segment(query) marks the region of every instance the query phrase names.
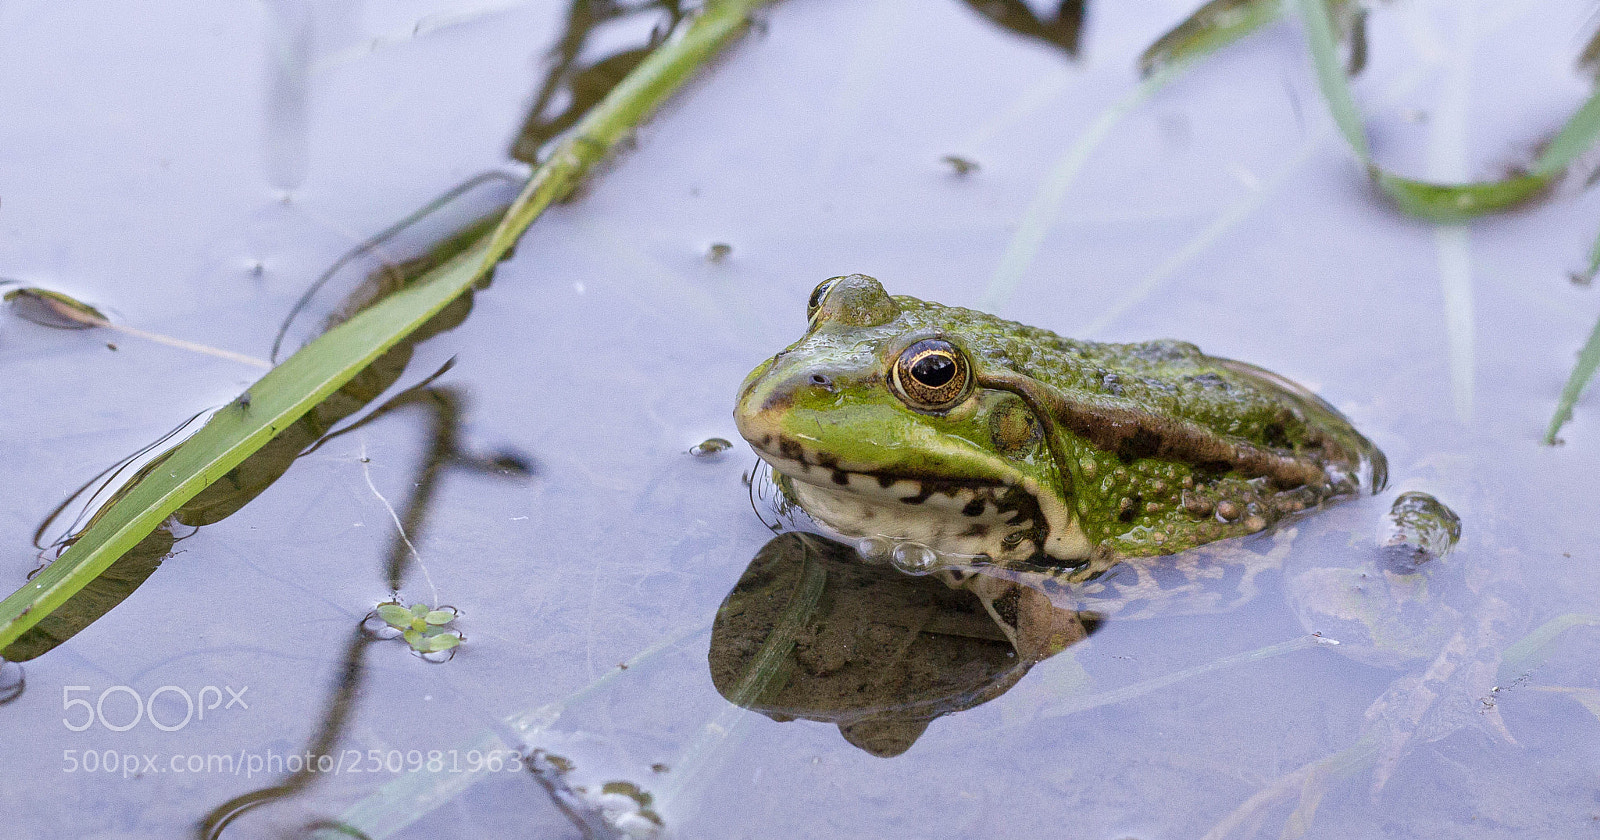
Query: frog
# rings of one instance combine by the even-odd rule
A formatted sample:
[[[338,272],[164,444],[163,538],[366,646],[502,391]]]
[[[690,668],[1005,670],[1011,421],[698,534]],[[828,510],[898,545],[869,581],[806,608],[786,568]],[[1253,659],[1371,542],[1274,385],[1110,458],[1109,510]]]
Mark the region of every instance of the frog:
[[[1254,534],[1333,502],[1385,487],[1388,466],[1382,451],[1325,399],[1284,377],[1252,364],[1203,353],[1192,343],[1169,339],[1110,344],[1076,339],[973,310],[888,294],[878,279],[856,273],[823,280],[809,296],[805,335],[751,371],[738,390],[733,418],[741,435],[774,472],[784,498],[833,533],[857,540],[882,540],[919,549],[904,556],[958,558],[929,568],[979,567],[1036,574],[1071,584],[1092,580],[1125,560],[1179,554],[1203,545]]]
[[[1472,564],[1445,560],[1463,530],[1455,514],[1427,493],[1407,492],[1395,499],[1378,545],[1358,522],[1370,507],[1335,505],[1386,488],[1388,459],[1346,416],[1309,389],[1257,365],[1206,354],[1189,342],[1162,340],[1116,344],[1074,339],[984,313],[889,293],[870,275],[827,278],[810,293],[805,334],[749,373],[738,390],[733,418],[782,498],[823,534],[853,546],[861,560],[937,577],[976,596],[1025,669],[1084,637],[1059,632],[1070,617],[1090,630],[1104,621],[1227,611],[1256,596],[1259,576],[1274,571],[1309,641],[1364,664],[1402,672],[1368,710],[1360,743],[1335,757],[1372,763],[1374,796],[1412,746],[1469,725],[1514,744],[1492,703],[1498,662],[1518,631],[1515,610]],[[1312,762],[1241,806],[1241,813],[1292,795],[1322,764]],[[1311,530],[1298,518],[1324,516]]]

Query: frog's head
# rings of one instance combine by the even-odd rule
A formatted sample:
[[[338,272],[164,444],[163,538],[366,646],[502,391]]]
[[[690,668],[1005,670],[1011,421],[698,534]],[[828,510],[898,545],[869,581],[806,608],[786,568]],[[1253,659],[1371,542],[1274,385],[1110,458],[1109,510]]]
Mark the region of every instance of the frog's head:
[[[786,488],[809,514],[843,534],[912,540],[953,553],[984,554],[999,562],[1021,561],[1046,552],[1056,557],[1086,556],[1089,545],[1069,514],[1067,495],[1037,417],[1016,394],[980,387],[983,372],[962,344],[966,325],[957,310],[889,296],[877,280],[861,274],[827,279],[814,290],[808,306],[809,329],[803,338],[752,371],[741,387],[734,415],[740,432],[788,483]]]

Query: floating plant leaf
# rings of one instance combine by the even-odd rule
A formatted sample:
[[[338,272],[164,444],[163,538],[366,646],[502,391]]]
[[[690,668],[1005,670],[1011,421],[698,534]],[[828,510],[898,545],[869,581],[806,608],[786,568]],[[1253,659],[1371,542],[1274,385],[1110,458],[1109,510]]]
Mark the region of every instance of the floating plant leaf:
[[[717,455],[730,449],[733,445],[725,438],[713,437],[699,443],[690,448],[689,454],[700,457],[707,457]]]
[[[35,287],[25,287],[8,291],[0,298],[11,305],[18,316],[40,325],[60,329],[86,329],[106,326],[110,321],[101,311],[91,305],[59,292]]]
[[[433,653],[446,651],[459,646],[463,640],[459,634],[446,632],[432,635],[426,637],[423,652]]]
[[[1393,175],[1374,166],[1369,169],[1373,179],[1401,210],[1409,214],[1437,222],[1458,223],[1486,214],[1516,207],[1537,198],[1550,187],[1551,177],[1535,175],[1523,175],[1502,180],[1459,184],[1441,184],[1425,182]]]
[[[380,605],[376,608],[377,615],[389,625],[397,629],[405,629],[410,626],[412,611],[396,602],[388,602]]]
[[[951,154],[941,158],[942,162],[948,165],[956,177],[964,177],[980,170],[981,166],[978,162],[962,156]]]
[[[7,659],[20,658],[10,647],[20,635],[75,595],[187,503],[199,501],[189,525],[214,522],[242,506],[236,490],[254,484],[217,483],[232,474],[247,458],[296,426],[308,412],[369,367],[370,363],[436,315],[483,274],[487,252],[485,237],[421,283],[397,293],[312,342],[251,386],[252,403],[248,411],[233,403],[215,413],[202,429],[163,456],[160,469],[142,474],[122,495],[102,510],[62,556],[0,604],[0,644]],[[285,438],[297,454],[304,444],[292,435]],[[288,466],[271,465],[278,474]]]

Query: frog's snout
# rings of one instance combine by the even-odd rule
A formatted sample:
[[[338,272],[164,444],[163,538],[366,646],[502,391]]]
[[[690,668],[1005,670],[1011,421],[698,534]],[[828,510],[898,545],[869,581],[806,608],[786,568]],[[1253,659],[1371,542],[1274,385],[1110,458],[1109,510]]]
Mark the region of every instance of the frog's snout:
[[[808,405],[836,399],[841,389],[835,377],[824,372],[775,366],[769,363],[746,380],[739,393],[734,412],[736,424],[741,435],[758,447],[776,437],[786,415],[798,405]]]

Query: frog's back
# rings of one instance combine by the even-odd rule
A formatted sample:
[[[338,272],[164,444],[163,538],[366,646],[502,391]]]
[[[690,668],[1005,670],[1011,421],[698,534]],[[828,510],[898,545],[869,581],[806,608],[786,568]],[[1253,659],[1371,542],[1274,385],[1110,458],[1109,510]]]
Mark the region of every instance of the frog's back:
[[[980,365],[996,366],[1050,386],[1074,403],[1117,411],[1155,426],[1178,417],[1220,437],[1326,464],[1334,492],[1354,492],[1367,472],[1366,483],[1377,490],[1386,481],[1384,456],[1342,414],[1312,392],[1270,371],[1234,360],[1206,355],[1193,343],[1167,339],[1121,344],[1079,340],[977,311],[897,296],[895,303],[929,328],[955,332]]]

